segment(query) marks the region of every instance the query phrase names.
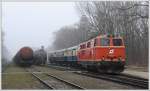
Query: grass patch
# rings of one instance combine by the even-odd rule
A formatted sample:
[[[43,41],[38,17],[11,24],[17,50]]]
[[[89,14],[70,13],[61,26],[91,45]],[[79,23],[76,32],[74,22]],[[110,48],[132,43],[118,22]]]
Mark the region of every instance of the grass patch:
[[[4,72],[4,74],[2,74],[2,89],[38,89],[43,88],[37,79],[33,77],[30,73],[27,73],[24,69],[17,66],[9,66],[9,68],[7,68]]]

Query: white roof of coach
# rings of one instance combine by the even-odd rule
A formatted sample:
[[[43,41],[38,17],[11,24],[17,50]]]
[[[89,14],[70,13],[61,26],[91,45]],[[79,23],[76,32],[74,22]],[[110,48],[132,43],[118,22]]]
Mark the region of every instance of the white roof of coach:
[[[78,44],[77,46],[75,46],[67,48],[68,50],[77,49],[78,48]]]

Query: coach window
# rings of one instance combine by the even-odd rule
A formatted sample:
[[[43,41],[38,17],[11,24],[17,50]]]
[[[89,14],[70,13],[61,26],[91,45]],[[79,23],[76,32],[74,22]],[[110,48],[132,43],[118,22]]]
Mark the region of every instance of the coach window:
[[[91,42],[88,42],[87,44],[87,48],[90,48],[91,46]]]
[[[100,45],[103,46],[109,46],[110,44],[110,39],[106,38],[101,38],[100,41]]]

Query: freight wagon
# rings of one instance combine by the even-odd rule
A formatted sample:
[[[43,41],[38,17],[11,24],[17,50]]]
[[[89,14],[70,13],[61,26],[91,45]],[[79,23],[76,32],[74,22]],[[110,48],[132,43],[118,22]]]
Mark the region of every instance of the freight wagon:
[[[13,59],[13,60],[17,65],[22,66],[31,66],[33,63],[34,62],[33,57],[33,50],[29,47],[24,47],[20,49],[16,54]]]

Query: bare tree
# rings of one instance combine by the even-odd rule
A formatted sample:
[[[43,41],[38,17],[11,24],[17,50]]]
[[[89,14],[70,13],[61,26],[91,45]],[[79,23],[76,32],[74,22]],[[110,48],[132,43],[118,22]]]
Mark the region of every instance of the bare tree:
[[[148,14],[149,3],[146,1],[137,1],[139,2],[133,1],[125,1],[127,2],[116,1],[110,2],[112,1],[104,1],[100,2],[81,2],[77,3],[78,9],[81,15],[85,15],[88,19],[91,25],[91,26],[95,27],[94,29],[100,34],[106,34],[104,33],[113,34],[119,34],[123,36],[125,40],[127,57],[128,59],[128,63],[131,64],[135,64],[142,65],[140,64],[147,65],[148,63],[148,20],[149,16]]]
[[[78,44],[89,39],[98,35],[99,34],[118,34],[124,37],[126,49],[127,59],[127,63],[130,64],[144,65],[148,65],[148,32],[149,6],[149,2],[145,1],[124,1],[126,2],[120,1],[102,1],[98,2],[94,1],[95,2],[77,2],[76,5],[77,6],[77,10],[81,16],[80,21],[77,23],[71,26],[67,26],[60,29],[56,34],[56,38],[54,42],[55,49],[60,49],[70,47]]]

